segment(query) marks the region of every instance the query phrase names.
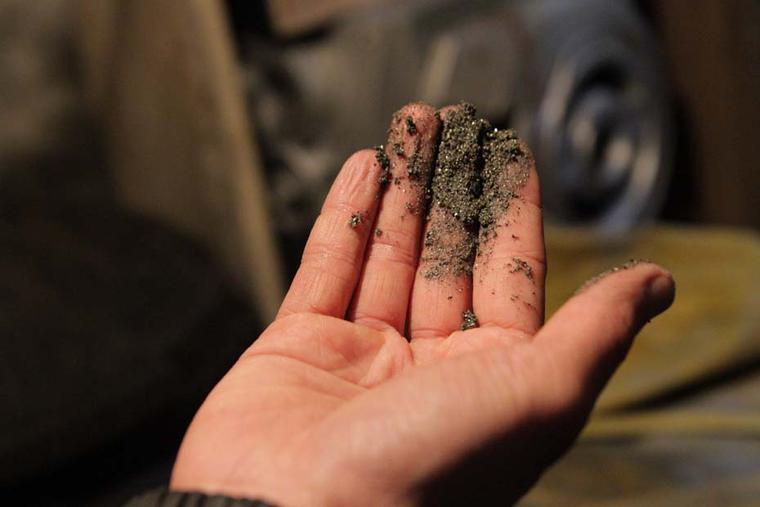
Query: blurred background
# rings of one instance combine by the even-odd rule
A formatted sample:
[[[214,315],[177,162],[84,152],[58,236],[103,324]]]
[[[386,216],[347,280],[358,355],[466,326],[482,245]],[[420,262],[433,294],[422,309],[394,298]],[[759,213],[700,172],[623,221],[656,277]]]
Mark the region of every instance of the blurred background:
[[[407,102],[419,99],[437,106],[468,100],[497,127],[515,127],[535,151],[543,186],[550,268],[547,306],[550,313],[589,276],[630,258],[652,258],[674,271],[680,293],[672,310],[642,333],[627,361],[609,386],[580,441],[521,503],[525,505],[755,505],[760,495],[760,25],[760,2],[753,0],[635,1],[565,0],[0,0],[0,497],[38,505],[117,505],[141,490],[166,483],[181,436],[202,398],[274,315],[326,191],[345,157],[359,148],[382,143],[391,113]]]

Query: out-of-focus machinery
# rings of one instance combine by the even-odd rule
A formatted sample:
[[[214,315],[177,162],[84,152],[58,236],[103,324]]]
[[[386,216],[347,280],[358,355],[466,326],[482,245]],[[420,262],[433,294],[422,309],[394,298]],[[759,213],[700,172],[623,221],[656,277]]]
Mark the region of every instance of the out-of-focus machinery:
[[[279,231],[284,240],[303,238],[336,171],[345,157],[356,148],[382,143],[390,114],[406,101],[421,100],[439,106],[467,99],[497,126],[515,126],[534,149],[542,179],[546,214],[554,222],[589,225],[608,234],[624,232],[654,216],[659,210],[668,181],[672,135],[668,89],[654,36],[631,3],[600,0],[490,0],[470,2],[428,0],[403,2],[376,2],[348,10],[322,27],[298,38],[269,37],[253,32],[243,35],[251,112],[269,176]]]

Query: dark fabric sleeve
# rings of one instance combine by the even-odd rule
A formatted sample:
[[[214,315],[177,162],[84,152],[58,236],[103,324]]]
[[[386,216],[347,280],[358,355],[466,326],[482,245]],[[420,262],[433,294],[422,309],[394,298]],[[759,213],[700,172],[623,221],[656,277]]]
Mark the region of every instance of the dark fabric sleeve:
[[[161,489],[146,493],[134,498],[127,503],[125,507],[275,507],[274,505],[260,500],[256,500],[241,498],[234,498],[221,495],[207,495],[195,492],[177,492]]]

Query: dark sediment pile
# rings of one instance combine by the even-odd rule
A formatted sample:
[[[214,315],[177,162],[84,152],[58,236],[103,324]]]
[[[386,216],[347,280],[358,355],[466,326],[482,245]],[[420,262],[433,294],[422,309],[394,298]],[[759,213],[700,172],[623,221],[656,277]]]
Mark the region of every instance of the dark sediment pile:
[[[486,133],[483,149],[484,166],[481,175],[483,183],[483,191],[479,216],[482,237],[488,238],[494,231],[497,220],[506,210],[517,191],[526,183],[529,173],[529,168],[526,163],[526,154],[515,131],[510,130],[493,130]]]
[[[490,125],[484,120],[475,118],[475,108],[468,104],[448,113],[443,122],[443,126],[437,159],[432,182],[432,190],[435,203],[457,220],[467,225],[477,224],[480,209],[480,197],[482,193],[482,183],[479,172],[481,151],[480,146],[481,138]]]
[[[427,208],[431,195],[430,184],[430,175],[436,152],[437,141],[435,128],[430,125],[417,125],[411,115],[404,115],[400,111],[394,114],[388,133],[388,140],[385,147],[379,147],[377,157],[384,170],[380,180],[391,182],[402,190],[409,198],[405,206],[406,213],[414,215],[423,213]],[[420,108],[430,110],[421,114],[424,122],[432,120],[433,109],[429,106],[422,104],[417,104]]]
[[[390,183],[409,192],[410,200],[405,204],[406,212],[414,215],[428,210],[421,262],[423,275],[429,279],[443,279],[471,274],[475,257],[489,253],[489,243],[497,234],[497,229],[512,200],[528,180],[531,163],[527,148],[514,131],[493,129],[487,121],[476,117],[476,110],[471,104],[463,103],[440,114],[442,126],[438,140],[431,138],[433,129],[419,128],[412,116],[396,113],[392,120],[387,143],[376,147],[376,158],[381,168],[379,183],[382,190]],[[532,280],[532,271],[526,262],[514,259],[514,271],[522,271]],[[362,223],[364,216],[357,212],[349,220],[349,225],[354,229]],[[432,177],[427,169],[433,165]],[[378,228],[374,235],[383,235]]]
[[[492,129],[486,120],[476,118],[474,106],[463,104],[445,114],[431,186],[432,200],[424,242],[424,252],[421,259],[425,278],[439,279],[451,276],[456,277],[471,273],[476,252],[481,253],[487,252],[489,240],[495,236],[499,219],[507,210],[512,199],[527,180],[529,173],[526,150],[514,131]]]
[[[421,261],[424,265],[424,276],[428,278],[438,278],[448,275],[458,276],[471,273],[476,249],[479,213],[480,209],[479,200],[482,190],[478,167],[481,155],[480,144],[483,134],[488,127],[486,121],[475,119],[475,109],[470,105],[463,105],[445,114],[437,156],[431,183],[432,201]]]
[[[390,181],[390,161],[388,156],[383,145],[379,145],[375,147],[375,156],[381,168],[381,173],[379,177],[378,181],[381,187],[386,186]]]

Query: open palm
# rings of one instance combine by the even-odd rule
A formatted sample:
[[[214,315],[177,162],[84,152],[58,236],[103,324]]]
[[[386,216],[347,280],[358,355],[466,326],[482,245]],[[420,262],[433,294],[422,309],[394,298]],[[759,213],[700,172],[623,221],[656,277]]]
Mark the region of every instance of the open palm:
[[[433,199],[428,220],[415,205],[424,189],[407,180],[409,158],[403,154],[417,151],[429,172],[441,123],[430,107],[416,104],[405,107],[395,119],[411,117],[416,129],[391,128],[389,141],[403,147],[390,155],[391,177],[399,179],[380,194],[379,180],[384,169],[371,150],[359,152],[347,160],[327,198],[306,247],[301,265],[276,319],[213,390],[197,414],[183,442],[172,477],[172,488],[260,498],[285,506],[320,505],[508,504],[519,498],[549,464],[569,446],[586,419],[601,388],[623,358],[639,326],[671,304],[674,288],[669,273],[647,262],[607,277],[575,296],[543,327],[544,252],[538,182],[530,157],[520,163],[528,163],[530,176],[498,225],[498,234],[489,240],[489,250],[478,255],[471,273],[440,277],[425,276],[426,248],[420,238],[446,216]],[[480,327],[461,331],[463,313],[473,309]]]

